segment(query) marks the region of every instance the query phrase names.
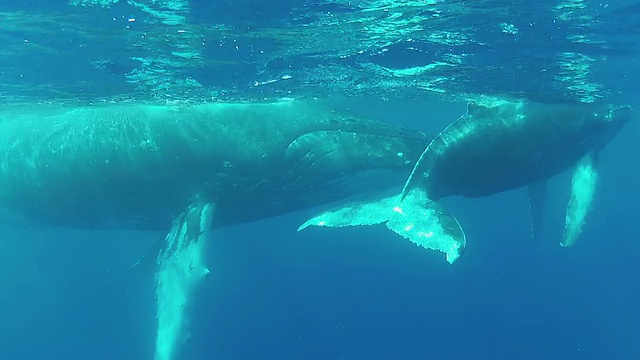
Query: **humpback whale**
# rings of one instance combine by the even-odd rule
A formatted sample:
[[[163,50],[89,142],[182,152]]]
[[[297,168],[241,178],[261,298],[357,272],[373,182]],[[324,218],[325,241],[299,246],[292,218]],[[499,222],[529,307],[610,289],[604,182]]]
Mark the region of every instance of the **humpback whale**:
[[[442,252],[450,264],[456,261],[466,246],[466,236],[459,222],[436,201],[447,196],[481,197],[529,185],[533,233],[538,234],[547,179],[575,166],[571,187],[571,197],[567,208],[562,246],[571,246],[577,240],[592,202],[597,178],[596,163],[598,153],[620,130],[631,119],[631,107],[585,104],[552,104],[484,97],[470,103],[466,113],[449,125],[432,140],[422,154],[405,184],[401,194],[373,202],[354,203],[321,214],[304,223],[298,230],[311,226],[336,227],[385,223],[388,228],[422,247]]]
[[[347,198],[355,193],[382,190],[388,184],[401,185],[430,138],[423,134],[331,110],[313,101],[282,100],[268,103],[214,103],[195,105],[155,105],[131,103],[113,103],[88,106],[32,105],[4,108],[0,114],[0,208],[46,226],[87,229],[154,229],[168,232],[157,255],[155,277],[157,321],[156,360],[168,360],[174,358],[185,335],[185,310],[195,289],[208,272],[204,259],[210,229],[266,218]],[[373,171],[376,180],[367,181]]]

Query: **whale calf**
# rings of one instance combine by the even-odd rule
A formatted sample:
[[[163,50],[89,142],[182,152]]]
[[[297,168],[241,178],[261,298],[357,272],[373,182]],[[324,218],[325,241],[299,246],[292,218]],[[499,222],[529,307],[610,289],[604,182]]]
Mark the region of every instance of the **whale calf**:
[[[565,233],[561,243],[564,247],[573,245],[580,233],[592,201],[597,178],[596,159],[599,152],[631,118],[632,110],[627,106],[580,104],[551,104],[485,97],[470,103],[466,113],[448,126],[433,139],[422,154],[405,184],[401,194],[374,202],[355,203],[320,214],[301,225],[300,230],[310,226],[324,226],[335,227],[384,223],[390,229],[420,246],[444,253],[448,262],[452,263],[459,258],[466,244],[466,236],[459,222],[436,201],[447,196],[481,197],[529,185],[533,233],[538,234],[547,179],[575,166],[565,222]]]
[[[21,217],[49,226],[86,229],[151,229],[167,231],[156,261],[157,334],[155,356],[157,360],[173,359],[185,334],[184,323],[185,311],[194,290],[208,272],[204,259],[210,229],[261,219],[346,198],[356,193],[383,190],[389,184],[401,185],[430,139],[424,134],[330,110],[317,102],[284,100],[270,103],[215,103],[185,106],[151,105],[132,103],[74,106],[29,104],[5,108],[0,113],[0,207]],[[375,179],[369,182],[371,171],[376,173]]]

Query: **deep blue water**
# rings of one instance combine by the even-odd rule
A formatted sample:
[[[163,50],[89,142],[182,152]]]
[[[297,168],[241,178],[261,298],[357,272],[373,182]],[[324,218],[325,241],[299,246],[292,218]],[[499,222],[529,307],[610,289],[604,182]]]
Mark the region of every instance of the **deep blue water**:
[[[636,118],[602,152],[597,196],[582,237],[573,249],[559,247],[571,175],[566,173],[552,179],[542,238],[531,241],[526,191],[521,189],[481,199],[446,198],[444,203],[464,226],[469,242],[464,256],[451,267],[441,258],[379,228],[295,231],[315,210],[306,211],[214,231],[208,260],[212,272],[195,299],[190,326],[192,334],[179,359],[409,359],[639,359],[637,336],[640,332],[640,245],[637,232],[640,209],[640,122]],[[329,53],[314,56],[302,51],[287,55],[270,41],[257,36],[250,41],[277,55],[261,57],[258,52],[224,53],[217,38],[203,51],[207,64],[180,63],[168,71],[196,78],[204,86],[190,92],[200,100],[215,93],[216,98],[339,95],[351,85],[358,97],[340,100],[355,113],[434,133],[465,111],[460,93],[517,94],[556,101],[578,101],[579,96],[561,80],[557,53],[574,52],[592,57],[593,69],[582,80],[601,85],[595,93],[608,100],[639,106],[637,94],[637,29],[638,4],[585,2],[587,14],[596,19],[587,26],[576,20],[553,26],[555,2],[485,2],[463,15],[464,2],[443,3],[442,8],[460,15],[441,25],[473,34],[475,41],[453,48],[431,43],[414,44],[418,51],[397,44],[388,46],[387,55],[374,55],[379,49],[367,48],[364,55],[348,57],[346,66]],[[129,269],[162,234],[121,231],[98,232],[43,229],[2,229],[0,249],[0,359],[152,359],[155,334],[153,260]],[[139,89],[125,78],[139,63],[130,57],[157,54],[148,47],[132,49],[120,26],[107,21],[116,15],[149,16],[125,7],[83,9],[59,4],[32,6],[23,2],[8,2],[0,7],[4,14],[17,11],[46,17],[56,15],[78,28],[47,23],[41,27],[0,31],[8,50],[0,56],[0,101],[5,104],[25,98],[46,101],[127,97],[175,98],[178,90]],[[193,2],[190,22],[205,29],[210,23],[287,29],[316,18],[303,14],[321,9],[348,14],[354,10],[331,2],[304,7],[304,2],[259,3]],[[445,96],[417,91],[406,82],[386,91],[370,64],[382,65],[390,69],[425,65],[457,51],[470,59],[458,68],[437,75],[451,77]],[[509,18],[510,9],[522,37],[505,41],[498,25]],[[280,81],[266,91],[253,84],[291,73],[299,82]],[[567,35],[580,31],[606,43],[586,44],[567,41]],[[50,55],[20,48],[28,35],[30,43],[57,49]],[[309,74],[312,69],[339,69],[349,76],[328,75]],[[97,69],[91,61],[113,59],[107,68]],[[90,12],[79,21],[63,15]],[[353,69],[372,71],[353,80]],[[538,24],[535,31],[526,31],[529,22]],[[102,31],[87,35],[92,26]]]

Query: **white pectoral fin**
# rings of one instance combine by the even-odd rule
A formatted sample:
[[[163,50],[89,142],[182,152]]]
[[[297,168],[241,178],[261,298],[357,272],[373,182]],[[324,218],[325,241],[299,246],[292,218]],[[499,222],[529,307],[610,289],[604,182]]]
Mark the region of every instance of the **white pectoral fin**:
[[[170,360],[175,358],[178,347],[188,336],[185,329],[186,311],[196,289],[200,282],[209,272],[204,261],[206,245],[210,230],[215,207],[212,203],[194,203],[174,220],[172,227],[165,239],[157,258],[156,277],[157,328],[156,351],[155,360]]]
[[[446,212],[435,202],[429,199],[424,191],[420,188],[416,188],[410,191],[401,201],[399,195],[372,202],[354,203],[332,211],[325,212],[304,223],[298,230],[301,230],[309,226],[341,227],[352,226],[373,225],[385,223],[387,228],[418,245],[427,249],[443,252],[448,262],[453,263],[458,259],[465,247],[466,239],[464,232],[455,218]]]
[[[580,235],[587,215],[592,206],[598,175],[593,154],[587,154],[578,163],[574,171],[571,183],[571,195],[566,212],[564,236],[561,245],[567,247],[572,246],[576,241]]]

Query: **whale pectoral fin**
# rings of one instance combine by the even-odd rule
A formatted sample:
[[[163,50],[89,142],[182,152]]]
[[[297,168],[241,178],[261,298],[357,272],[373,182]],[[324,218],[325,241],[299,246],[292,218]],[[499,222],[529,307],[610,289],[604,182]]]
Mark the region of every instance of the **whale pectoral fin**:
[[[584,156],[578,163],[574,171],[571,183],[571,194],[566,213],[564,235],[561,245],[565,247],[572,246],[580,235],[587,215],[591,207],[595,192],[595,188],[598,175],[595,164],[596,160],[595,155],[590,153]]]
[[[544,214],[544,208],[547,196],[547,180],[541,180],[528,186],[529,205],[531,220],[532,239],[537,239],[540,233],[541,232]]]
[[[385,223],[387,228],[418,245],[427,249],[439,251],[444,253],[448,262],[453,263],[459,258],[466,244],[466,236],[456,219],[441,208],[439,204],[429,199],[421,188],[415,188],[405,194],[404,199],[400,202],[400,196],[389,197],[375,202],[363,203],[354,203],[332,211],[325,212],[311,219],[300,226],[299,231],[310,226],[341,227],[365,225],[373,225]]]
[[[185,327],[186,310],[198,285],[209,272],[204,262],[205,246],[208,238],[215,207],[213,204],[203,202],[192,205],[175,219],[170,231],[165,238],[156,261],[156,294],[157,316],[156,360],[170,360],[174,358],[179,345],[187,338]]]

